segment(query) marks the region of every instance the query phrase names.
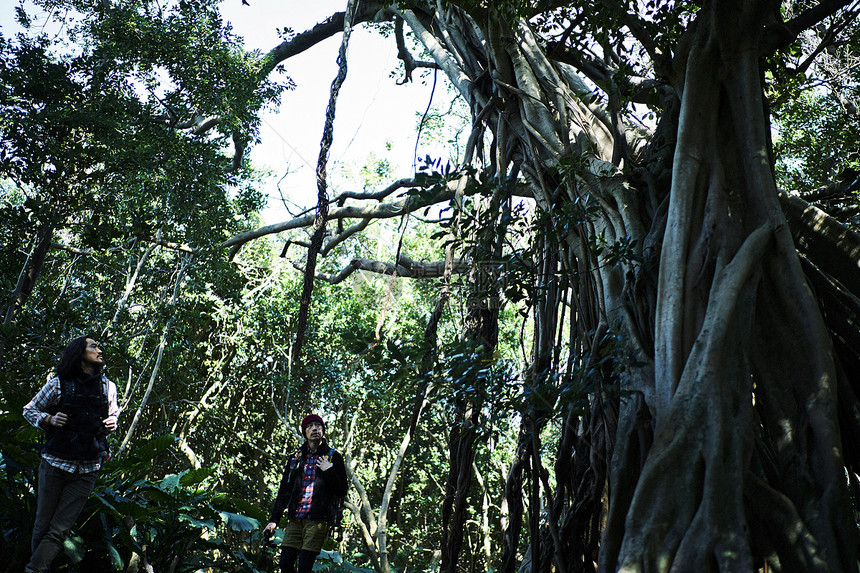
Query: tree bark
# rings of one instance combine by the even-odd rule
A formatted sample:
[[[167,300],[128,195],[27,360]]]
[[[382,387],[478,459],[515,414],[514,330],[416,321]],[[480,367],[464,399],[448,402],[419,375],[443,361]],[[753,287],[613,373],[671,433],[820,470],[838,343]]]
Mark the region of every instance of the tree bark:
[[[764,556],[756,553],[747,534],[751,520],[772,521],[749,503],[765,486],[750,475],[761,465],[774,495],[785,496],[809,534],[793,542],[774,536],[775,553],[782,563],[803,563],[803,570],[856,570],[856,544],[838,542],[849,524],[836,418],[835,371],[825,326],[805,280],[779,205],[768,154],[767,126],[759,79],[760,30],[769,14],[766,3],[725,2],[704,6],[692,35],[683,81],[676,87],[682,98],[668,217],[661,253],[656,315],[654,439],[626,514],[625,529],[617,560],[619,571],[719,571],[753,570]],[[777,461],[771,465],[753,439],[759,425],[764,427]],[[677,467],[689,468],[669,482],[664,477]]]
[[[34,238],[33,247],[20,274],[3,319],[3,328],[8,327],[23,308],[33,291],[41,274],[42,269],[46,257],[51,245],[51,241],[55,227],[53,223],[45,223],[39,229]],[[0,338],[0,360],[2,360],[9,340],[6,335]]]

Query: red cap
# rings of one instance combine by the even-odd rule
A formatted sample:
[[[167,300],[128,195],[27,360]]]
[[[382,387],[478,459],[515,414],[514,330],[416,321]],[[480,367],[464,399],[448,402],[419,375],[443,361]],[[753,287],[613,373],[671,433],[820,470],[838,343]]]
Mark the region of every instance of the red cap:
[[[319,415],[313,414],[308,415],[302,420],[301,425],[302,435],[305,436],[305,430],[308,425],[313,422],[319,422],[325,430],[325,423]]]

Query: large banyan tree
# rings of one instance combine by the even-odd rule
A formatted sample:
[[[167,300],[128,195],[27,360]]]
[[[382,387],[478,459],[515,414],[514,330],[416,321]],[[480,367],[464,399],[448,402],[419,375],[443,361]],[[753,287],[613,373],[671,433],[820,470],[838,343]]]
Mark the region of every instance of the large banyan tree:
[[[308,279],[337,281],[358,268],[406,276],[444,276],[500,260],[499,272],[528,276],[535,335],[530,364],[524,375],[527,407],[505,494],[509,515],[500,570],[510,573],[522,565],[534,571],[858,571],[858,529],[855,511],[860,457],[860,335],[857,318],[860,307],[860,240],[840,216],[850,204],[853,180],[834,179],[821,189],[781,189],[776,182],[771,95],[798,85],[796,78],[856,40],[858,3],[840,0],[778,2],[773,0],[520,2],[476,0],[384,3],[352,0],[342,12],[273,48],[260,62],[262,79],[292,56],[330,36],[342,34],[341,77],[348,72],[347,31],[364,22],[391,22],[406,75],[426,67],[444,75],[471,111],[472,132],[459,166],[444,176],[400,180],[374,194],[350,193],[330,198],[325,185],[326,140],[321,153],[317,212],[234,237],[226,245],[236,251],[255,237],[302,227],[315,228],[304,265]],[[404,217],[431,204],[453,205],[455,215],[447,229],[464,239],[443,264],[411,260],[405,252],[392,261],[355,260],[339,274],[318,273],[315,262],[333,245],[377,218]],[[481,405],[465,402],[453,437],[442,568],[454,572],[461,557],[458,533],[472,469],[467,432]],[[533,199],[536,231],[522,256],[506,257],[511,206],[524,197]],[[495,343],[493,306],[476,304],[465,327],[485,352]],[[540,460],[540,429],[553,420],[562,427],[552,481]],[[568,399],[545,400],[549,387]],[[336,80],[328,115],[335,114]],[[525,558],[519,544],[528,530]]]

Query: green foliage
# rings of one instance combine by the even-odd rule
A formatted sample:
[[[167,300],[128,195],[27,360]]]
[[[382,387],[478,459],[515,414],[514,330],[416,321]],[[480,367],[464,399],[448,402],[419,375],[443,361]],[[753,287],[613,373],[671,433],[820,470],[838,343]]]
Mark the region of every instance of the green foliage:
[[[176,571],[195,571],[204,566],[223,571],[256,571],[252,565],[255,534],[265,516],[258,508],[250,508],[254,517],[247,515],[248,506],[213,488],[209,478],[216,471],[210,468],[171,474],[155,480],[145,478],[157,458],[164,455],[176,440],[174,436],[163,436],[138,447],[131,455],[110,461],[103,469],[93,494],[84,509],[73,534],[64,543],[64,552],[74,571],[124,570],[132,558],[145,560],[157,570],[165,570],[172,565]],[[38,465],[32,443],[22,451],[21,444],[7,437],[13,434],[6,434],[2,445],[3,463],[0,469],[7,493],[17,493],[4,499],[0,508],[3,545],[2,552],[11,571],[20,570],[29,555],[29,538],[35,506],[32,470]],[[17,434],[31,433],[16,420]]]
[[[847,118],[832,98],[812,92],[806,92],[799,97],[787,99],[779,108],[779,135],[774,144],[777,158],[777,174],[782,185],[789,189],[807,189],[819,187],[837,179],[842,171],[848,168],[860,169],[860,156],[847,150],[857,149],[858,143],[858,123],[852,116]]]
[[[19,35],[15,41],[0,38],[0,73],[5,91],[0,118],[2,145],[0,167],[21,198],[7,210],[21,237],[41,227],[69,230],[82,247],[105,249],[130,240],[159,236],[163,240],[202,246],[222,239],[213,230],[229,233],[237,228],[234,208],[246,213],[260,206],[261,195],[226,170],[228,137],[240,130],[246,140],[254,139],[254,111],[276,99],[281,86],[256,83],[249,57],[241,53],[234,38],[224,31],[212,3],[184,2],[156,18],[133,4],[102,13],[70,28],[84,51],[58,55],[46,36]],[[221,119],[216,136],[190,136],[175,127],[197,116],[217,113]],[[228,184],[237,185],[236,204],[224,193]]]
[[[5,410],[0,413],[0,478],[2,485],[2,495],[0,495],[0,554],[3,564],[0,570],[7,571],[21,571],[29,556],[29,546],[35,512],[35,499],[34,495],[39,458],[36,441],[39,431],[22,421],[18,413],[27,401],[13,394],[3,401]]]
[[[114,466],[105,468],[101,480],[105,487],[93,496],[96,508],[88,507],[93,516],[100,515],[102,519],[97,521],[84,518],[81,530],[94,523],[101,527],[106,520],[110,539],[126,563],[132,553],[145,554],[149,563],[157,569],[166,568],[178,560],[179,570],[193,571],[204,565],[213,566],[222,570],[239,570],[233,559],[240,558],[241,549],[231,550],[227,540],[233,532],[247,532],[259,529],[259,520],[230,511],[234,506],[228,496],[201,483],[215,472],[212,468],[168,475],[157,481],[133,479],[134,472],[125,472],[121,461]],[[223,558],[219,556],[224,549],[228,550]]]
[[[778,186],[788,191],[799,192],[826,212],[849,226],[858,227],[858,187],[856,175],[860,162],[857,151],[860,122],[858,115],[858,82],[860,78],[855,63],[860,52],[860,25],[851,17],[840,24],[839,40],[835,41],[826,25],[816,26],[797,36],[790,45],[766,61],[765,83],[769,106],[773,113],[773,148]],[[806,8],[803,4],[787,3],[783,7],[787,19]]]
[[[78,535],[69,539],[66,551],[79,570],[121,570],[135,552],[163,571],[178,557],[183,571],[211,565],[230,571],[252,570],[246,552],[263,513],[258,505],[236,500],[226,493],[249,493],[222,476],[232,475],[235,447],[224,452],[225,465],[189,471],[175,458],[177,439],[166,437],[187,408],[215,381],[229,372],[239,378],[259,364],[243,350],[257,333],[248,331],[239,351],[231,341],[235,316],[247,310],[241,295],[249,280],[213,246],[253,221],[261,199],[247,170],[228,172],[227,137],[237,131],[253,138],[257,108],[272,100],[281,86],[255,82],[251,59],[222,27],[213,4],[186,2],[153,16],[143,4],[128,4],[69,26],[77,48],[59,52],[46,36],[20,35],[14,40],[0,37],[0,167],[5,178],[0,187],[0,226],[6,238],[0,260],[4,292],[11,293],[40,235],[64,247],[47,252],[28,298],[11,315],[12,301],[3,299],[2,422],[10,427],[0,447],[7,505],[2,507],[2,555],[13,570],[20,570],[30,551],[38,431],[23,422],[20,409],[44,381],[63,344],[79,333],[97,331],[103,340],[111,378],[117,380],[128,413],[120,419],[126,432],[136,407],[152,407],[163,415],[144,416],[126,450],[104,469],[101,482],[80,520]],[[216,414],[214,428],[200,424],[201,455],[217,462],[225,433]],[[177,127],[198,114],[220,113],[219,131],[193,136]],[[165,336],[164,369],[153,373],[153,358],[163,332]],[[149,404],[142,404],[143,391],[151,375],[158,379]],[[226,410],[242,388],[224,393]],[[235,464],[255,468],[239,456]],[[262,329],[279,339],[277,329]]]

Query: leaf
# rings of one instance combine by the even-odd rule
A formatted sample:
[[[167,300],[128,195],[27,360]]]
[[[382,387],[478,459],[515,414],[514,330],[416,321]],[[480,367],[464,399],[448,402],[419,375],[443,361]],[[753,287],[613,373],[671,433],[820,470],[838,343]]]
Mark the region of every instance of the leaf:
[[[63,549],[65,553],[73,563],[78,563],[83,559],[86,549],[83,539],[77,535],[70,535],[63,541]]]
[[[112,459],[104,467],[105,473],[110,472],[133,473],[141,470],[150,468],[154,459],[166,449],[176,442],[177,438],[173,435],[167,434],[158,437],[132,450],[126,455]]]
[[[124,568],[124,562],[118,550],[112,542],[108,542],[107,545],[112,567],[115,571],[122,571]]]
[[[180,474],[179,484],[184,487],[187,487],[193,485],[197,485],[216,472],[215,468],[201,468],[197,469],[189,470]]]
[[[232,531],[254,531],[260,528],[260,522],[256,519],[239,514],[225,511],[219,511],[223,521]]]
[[[115,515],[120,516],[122,515],[112,503],[106,499],[104,495],[99,492],[94,492],[94,498],[104,506],[107,510],[109,512]]]
[[[256,505],[244,499],[230,497],[225,495],[214,496],[209,503],[217,510],[221,510],[239,512],[243,515],[254,518],[261,522],[269,517],[267,512]]]
[[[193,517],[189,515],[184,513],[179,516],[179,520],[183,522],[189,523],[193,526],[199,529],[204,529],[215,530],[215,524],[210,520],[200,520]]]
[[[323,564],[327,566],[332,565],[340,565],[344,563],[342,556],[336,551],[329,551],[322,549],[317,557],[317,563]]]
[[[159,483],[159,487],[165,491],[175,490],[180,488],[180,475],[176,474],[169,474],[162,479]]]

